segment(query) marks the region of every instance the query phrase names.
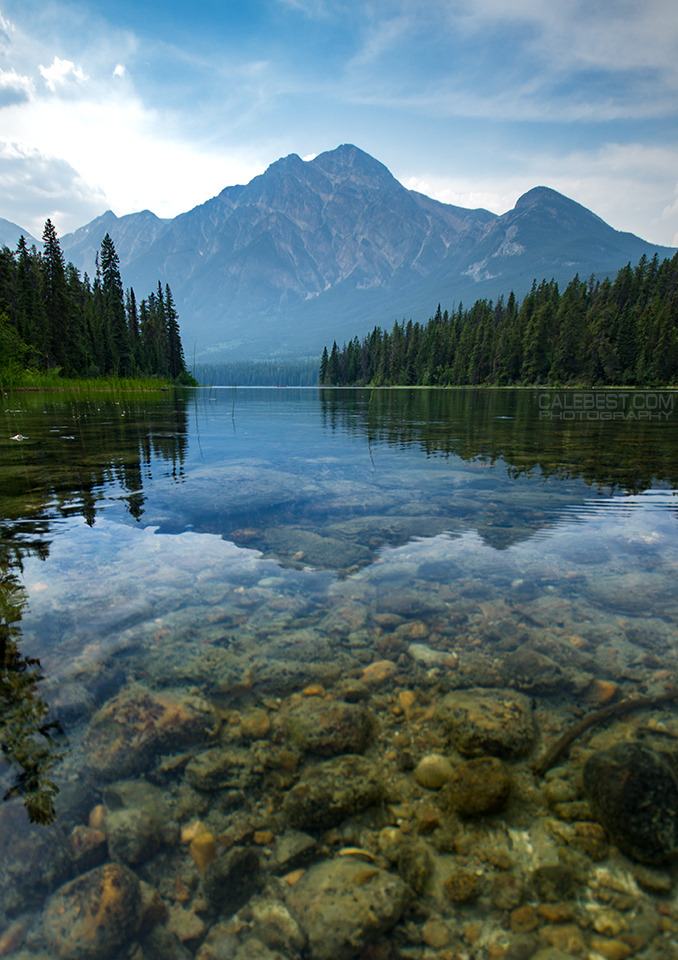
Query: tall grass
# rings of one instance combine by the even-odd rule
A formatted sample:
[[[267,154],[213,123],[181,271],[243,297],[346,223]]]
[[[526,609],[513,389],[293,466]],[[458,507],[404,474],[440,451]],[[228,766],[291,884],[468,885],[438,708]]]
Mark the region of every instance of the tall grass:
[[[0,388],[3,392],[18,390],[43,391],[59,391],[74,392],[84,390],[100,390],[110,392],[164,392],[173,386],[172,381],[155,377],[129,378],[111,376],[95,378],[68,378],[60,376],[59,371],[41,371],[21,368],[10,363],[0,368]]]

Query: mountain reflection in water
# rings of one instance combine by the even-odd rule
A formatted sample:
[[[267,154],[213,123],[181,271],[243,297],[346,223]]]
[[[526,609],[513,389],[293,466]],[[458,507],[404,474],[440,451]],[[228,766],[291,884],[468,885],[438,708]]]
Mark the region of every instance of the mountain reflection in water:
[[[663,690],[678,672],[676,595],[678,442],[675,419],[547,418],[561,392],[481,390],[276,390],[223,388],[141,396],[23,394],[3,398],[0,433],[0,684],[3,764],[0,768],[0,937],[25,935],[30,956],[74,956],[74,935],[65,922],[115,879],[133,902],[128,916],[101,915],[103,933],[123,956],[186,958],[179,934],[203,957],[222,945],[231,956],[352,957],[354,952],[411,960],[441,942],[451,957],[530,956],[564,926],[579,955],[618,956],[598,932],[629,929],[639,960],[673,960],[663,924],[678,923],[671,875],[660,867],[628,898],[629,866],[615,847],[653,862],[678,850],[670,789],[658,835],[643,795],[622,821],[630,843],[602,829],[617,822],[614,770],[630,773],[637,761],[656,778],[652,796],[661,801],[674,780],[664,761],[678,732]],[[646,708],[584,733],[542,777],[536,761],[589,710],[639,695]],[[348,941],[325,940],[323,891],[341,883]],[[391,898],[379,944],[352,919],[357,905],[369,912],[382,895]],[[251,927],[249,917],[291,917],[302,932],[281,953],[276,923]],[[320,935],[303,927],[317,892]],[[307,870],[288,898],[283,876]],[[104,956],[97,940],[77,955]],[[592,781],[599,815],[583,793]],[[151,933],[137,914],[144,899]]]

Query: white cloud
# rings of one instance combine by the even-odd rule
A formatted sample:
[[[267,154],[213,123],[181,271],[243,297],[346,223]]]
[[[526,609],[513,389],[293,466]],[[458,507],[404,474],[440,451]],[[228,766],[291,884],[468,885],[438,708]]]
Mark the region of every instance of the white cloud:
[[[124,77],[126,74],[126,69],[123,64],[117,63],[113,71],[113,77]]]
[[[641,144],[617,144],[611,143],[597,149],[573,151],[568,154],[526,153],[517,165],[521,172],[503,174],[495,172],[480,174],[474,170],[459,175],[447,176],[433,173],[428,175],[403,175],[402,182],[410,189],[417,190],[443,202],[469,208],[482,207],[498,214],[508,212],[521,195],[533,187],[543,185],[553,188],[590,209],[616,229],[631,232],[650,242],[670,246],[678,246],[678,186],[675,175],[678,164],[678,147],[654,147]]]
[[[0,69],[0,108],[10,105],[28,101],[30,99],[33,89],[33,85],[30,78],[19,74],[15,69],[7,70]]]
[[[82,83],[87,79],[81,67],[76,67],[72,61],[59,58],[55,55],[52,65],[49,67],[39,66],[39,70],[49,90],[54,93],[59,89],[63,88],[75,81],[77,83]]]
[[[16,223],[37,238],[41,238],[45,220],[49,217],[62,235],[89,221],[104,210],[106,205],[103,193],[90,187],[70,164],[64,160],[16,141],[0,140],[0,195],[2,199],[2,216]]]

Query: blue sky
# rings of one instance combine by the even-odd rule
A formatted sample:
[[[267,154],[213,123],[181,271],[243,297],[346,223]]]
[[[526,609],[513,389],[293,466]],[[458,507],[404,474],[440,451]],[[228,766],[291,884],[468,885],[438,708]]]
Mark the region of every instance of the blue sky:
[[[349,141],[381,160],[404,185],[449,203],[506,212],[527,189],[543,183],[586,205],[618,229],[629,230],[653,242],[678,246],[678,15],[674,0],[357,0],[111,0],[107,3],[0,0],[0,215],[39,236],[48,215],[62,236],[109,208],[119,216],[147,208],[164,217],[176,216],[233,184],[247,182],[279,157],[295,152],[306,158]]]

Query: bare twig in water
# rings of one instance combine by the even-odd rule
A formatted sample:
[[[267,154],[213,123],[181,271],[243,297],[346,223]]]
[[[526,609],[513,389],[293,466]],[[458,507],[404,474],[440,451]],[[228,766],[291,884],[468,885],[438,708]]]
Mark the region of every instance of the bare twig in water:
[[[678,699],[678,687],[672,686],[659,695],[641,697],[630,697],[602,708],[587,715],[568,730],[551,746],[537,763],[534,768],[537,775],[541,776],[556,763],[572,744],[576,740],[589,728],[616,717],[638,710],[651,708],[666,702]]]

